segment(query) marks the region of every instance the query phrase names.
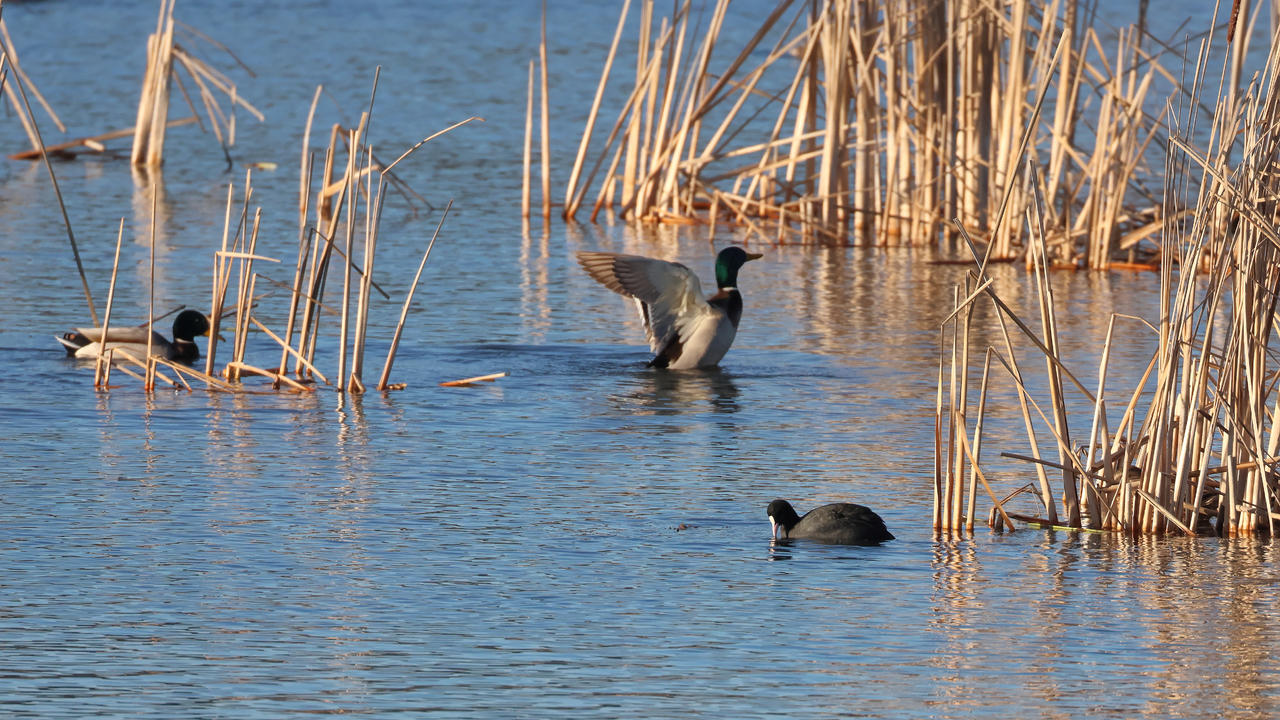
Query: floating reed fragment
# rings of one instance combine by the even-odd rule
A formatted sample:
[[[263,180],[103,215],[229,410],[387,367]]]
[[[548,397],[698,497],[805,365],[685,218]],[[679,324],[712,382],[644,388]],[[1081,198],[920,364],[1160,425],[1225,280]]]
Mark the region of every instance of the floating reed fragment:
[[[439,386],[446,387],[459,387],[470,386],[482,382],[492,382],[508,375],[507,371],[497,373],[473,377],[451,381],[441,382]]]

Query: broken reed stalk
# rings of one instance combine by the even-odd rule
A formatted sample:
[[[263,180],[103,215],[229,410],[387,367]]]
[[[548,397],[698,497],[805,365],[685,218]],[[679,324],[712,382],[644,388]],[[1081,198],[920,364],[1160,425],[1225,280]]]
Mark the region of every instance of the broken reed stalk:
[[[405,321],[422,273],[431,251],[452,206],[452,198],[446,207],[424,254],[405,299],[390,345],[384,367],[379,379],[376,389],[384,392],[388,387],[388,380],[400,342]]]
[[[175,0],[161,0],[160,11],[155,32],[147,37],[147,61],[134,129],[134,139],[131,161],[134,165],[158,166],[163,156],[164,132],[168,111],[168,93],[173,60],[173,13]]]

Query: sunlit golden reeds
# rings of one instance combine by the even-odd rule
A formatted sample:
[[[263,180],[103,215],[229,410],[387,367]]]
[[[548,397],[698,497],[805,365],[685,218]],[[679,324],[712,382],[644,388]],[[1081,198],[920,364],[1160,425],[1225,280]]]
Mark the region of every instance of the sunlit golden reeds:
[[[429,141],[480,118],[469,118],[429,135],[384,165],[370,147],[367,135],[374,97],[355,128],[332,126],[318,183],[314,173],[316,155],[310,144],[312,122],[320,91],[317,87],[304,133],[299,189],[297,246],[291,286],[264,277],[257,265],[282,262],[260,250],[263,207],[254,207],[253,172],[247,169],[238,195],[235,184],[228,185],[222,238],[213,254],[209,318],[211,329],[202,372],[155,356],[149,360],[119,349],[108,349],[98,364],[94,385],[107,389],[112,366],[139,377],[150,391],[155,379],[172,386],[191,388],[190,379],[211,390],[257,391],[241,382],[248,374],[270,378],[273,387],[308,392],[321,382],[343,392],[364,393],[364,359],[369,347],[370,320],[380,303],[374,292],[389,301],[390,297],[373,278],[381,219],[388,189],[395,189],[410,200],[418,197],[396,175],[393,169]],[[405,384],[388,381],[415,291],[448,212],[447,206],[426,248],[400,310],[398,322],[376,387],[380,390],[401,389]],[[271,329],[265,302],[271,293],[260,293],[258,279],[289,290],[281,333]],[[258,332],[274,343],[270,356],[279,358],[275,366],[251,359],[250,336]],[[336,372],[321,372],[322,357],[336,364]],[[108,296],[108,314],[115,297],[115,270]],[[156,226],[153,194],[152,245]],[[335,340],[336,347],[326,347],[322,340]],[[342,282],[328,282],[336,271]]]
[[[1021,403],[1032,454],[1001,452],[1006,457],[1029,462],[1041,477],[1031,517],[1046,524],[1143,534],[1275,534],[1280,512],[1280,424],[1280,357],[1275,350],[1280,292],[1279,180],[1273,166],[1280,153],[1280,51],[1273,47],[1265,69],[1237,94],[1225,86],[1211,105],[1199,102],[1206,85],[1208,46],[1202,43],[1192,68],[1187,101],[1170,101],[1173,131],[1168,141],[1160,211],[1160,315],[1151,322],[1114,314],[1101,347],[1096,384],[1087,389],[1061,362],[1061,339],[1056,332],[1042,204],[1034,200],[1022,219],[1037,274],[1039,328],[1033,331],[987,288],[1002,325],[1013,320],[1047,363],[1043,386],[1030,389],[1010,344],[988,348],[976,420],[969,416],[970,399],[962,389],[971,368],[966,358],[971,340],[966,322],[979,293],[967,294],[943,329],[945,355],[939,373],[935,525],[940,531],[972,529],[976,521],[972,476],[979,471],[987,372],[996,367],[1013,384]],[[1122,324],[1150,334],[1156,345],[1140,376],[1125,378],[1112,366],[1117,344],[1132,334],[1116,331]],[[1076,392],[1092,409],[1087,418],[1067,417],[1067,394]],[[997,513],[1026,520],[991,493]],[[986,276],[981,262],[961,287],[973,287]],[[1032,162],[1023,176],[1032,188],[1038,182]],[[1055,449],[1054,458],[1041,455],[1041,440]],[[1061,478],[1057,497],[1047,475]],[[946,378],[957,391],[943,397]],[[1071,419],[1088,432],[1073,435]],[[1207,123],[1207,134],[1195,135],[1198,123]],[[1115,390],[1125,380],[1136,384]]]
[[[643,0],[636,20],[624,4],[617,31],[630,21],[637,44],[634,71],[612,71],[618,38],[611,44],[565,192],[564,217],[575,218],[592,188],[597,192],[591,219],[605,206],[627,219],[654,222],[706,221],[711,206],[764,241],[933,246],[950,229],[949,218],[964,217],[971,232],[992,246],[993,261],[1026,256],[1017,226],[995,222],[1005,204],[1019,214],[1032,197],[1016,171],[1026,154],[1042,162],[1046,244],[1054,264],[1103,268],[1121,251],[1148,239],[1159,222],[1159,204],[1145,186],[1153,179],[1141,163],[1165,119],[1143,110],[1154,80],[1173,77],[1141,45],[1142,34],[1126,30],[1108,47],[1096,29],[1082,25],[1076,0],[911,0],[836,0],[827,4],[780,0],[746,40],[732,46],[722,28],[745,21],[726,0],[713,3],[700,23],[688,2],[677,3],[673,16],[661,17],[653,0]],[[610,126],[597,123],[608,83],[624,83],[623,102]]]
[[[201,115],[182,83],[176,69],[182,68],[196,89],[209,125],[225,153],[235,140],[235,109],[238,105],[261,121],[265,118],[260,111],[240,96],[236,84],[227,76],[193,54],[175,41],[176,26],[182,24],[174,18],[175,0],[162,0],[155,31],[147,37],[147,58],[134,127],[131,160],[134,165],[152,167],[162,165],[166,130],[174,124],[168,121],[171,83],[177,82],[194,121],[198,123]],[[229,53],[227,48],[191,28],[186,28],[193,34]],[[230,112],[223,111],[214,90],[226,96],[230,105]]]

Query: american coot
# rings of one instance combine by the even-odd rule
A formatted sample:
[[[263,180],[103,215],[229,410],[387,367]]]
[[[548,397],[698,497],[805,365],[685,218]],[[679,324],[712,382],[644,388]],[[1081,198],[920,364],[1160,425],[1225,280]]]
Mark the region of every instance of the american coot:
[[[171,343],[158,333],[152,332],[152,354],[171,360],[189,363],[199,358],[200,352],[193,339],[197,336],[208,336],[211,327],[206,316],[196,310],[184,310],[175,317],[172,330],[174,339]],[[82,358],[93,358],[98,355],[102,332],[100,328],[77,328],[56,339],[66,348],[67,354]],[[139,357],[145,356],[147,349],[147,328],[127,327],[111,327],[106,338],[106,348],[122,348]]]
[[[776,499],[768,505],[767,511],[775,539],[792,539],[799,538],[834,544],[873,545],[894,539],[880,516],[865,506],[848,503],[837,503],[821,506],[800,517],[787,500]]]
[[[599,252],[578,252],[577,258],[587,272],[605,287],[636,301],[651,349],[656,354],[648,366],[673,369],[708,368],[718,364],[733,343],[743,308],[742,297],[736,287],[738,271],[744,263],[762,257],[735,247],[727,247],[718,254],[715,267],[718,292],[704,300],[699,279],[690,269],[681,264],[647,257]]]

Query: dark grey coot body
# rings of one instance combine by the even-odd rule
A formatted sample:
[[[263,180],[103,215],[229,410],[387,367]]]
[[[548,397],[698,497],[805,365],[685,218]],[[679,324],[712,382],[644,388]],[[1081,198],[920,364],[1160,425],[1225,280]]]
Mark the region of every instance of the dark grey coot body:
[[[767,509],[775,539],[804,539],[833,544],[874,545],[894,539],[880,516],[865,506],[849,503],[834,503],[815,508],[801,518],[787,500],[777,499],[770,503]]]

